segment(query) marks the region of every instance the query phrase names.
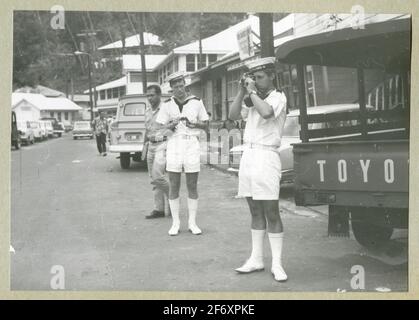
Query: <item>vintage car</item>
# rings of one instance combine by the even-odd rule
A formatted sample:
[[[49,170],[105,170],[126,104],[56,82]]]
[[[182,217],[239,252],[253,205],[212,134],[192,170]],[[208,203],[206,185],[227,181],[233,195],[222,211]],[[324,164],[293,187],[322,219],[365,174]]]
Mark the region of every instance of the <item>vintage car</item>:
[[[49,138],[53,137],[54,132],[52,124],[53,123],[49,120],[39,120],[43,123],[44,123],[46,129],[47,135],[48,139]]]
[[[43,140],[43,135],[41,125],[39,121],[30,121],[30,126],[33,132],[35,141],[39,141]]]
[[[50,117],[44,117],[39,120],[47,120],[51,122],[53,129],[53,134],[59,136],[57,137],[61,137],[65,130],[64,131],[64,126],[59,123],[56,118]]]
[[[13,146],[16,150],[20,149],[21,143],[21,131],[18,129],[17,122],[16,114],[13,110],[12,112],[11,117],[11,146]]]
[[[75,123],[74,121],[73,132],[72,130],[73,139],[75,140],[79,138],[88,138],[93,139],[93,129],[90,122],[88,121],[76,121]]]
[[[125,169],[129,168],[131,160],[132,159],[137,162],[141,162],[141,155],[144,146],[145,130],[145,112],[148,105],[148,101],[145,94],[137,94],[133,95],[128,95],[121,97],[119,102],[115,120],[111,123],[110,130],[110,141],[109,152],[114,153],[119,153],[119,156],[121,168]],[[162,96],[162,100],[167,99],[168,96]]]
[[[283,134],[279,151],[280,155],[282,172],[281,183],[293,182],[294,178],[294,167],[293,144],[301,142],[299,135],[300,127],[298,119],[299,115],[299,110],[293,110],[288,113],[284,126]],[[311,107],[307,108],[307,112],[309,115],[320,114],[330,114],[355,111],[359,110],[359,104],[337,104],[335,105],[328,105]],[[241,155],[245,148],[245,145],[239,145],[230,149],[230,171],[237,172],[239,168]],[[310,125],[310,129],[320,129],[332,126],[337,127],[351,126],[351,123],[343,121],[337,121],[334,123],[316,123]],[[373,107],[367,106],[369,108]]]
[[[29,121],[18,121],[17,123],[17,127],[20,132],[21,130],[21,141],[26,145],[32,144],[36,141],[35,140],[34,134]]]
[[[48,139],[48,131],[46,125],[47,124],[43,121],[39,121],[41,129],[42,136],[42,140],[44,140]]]

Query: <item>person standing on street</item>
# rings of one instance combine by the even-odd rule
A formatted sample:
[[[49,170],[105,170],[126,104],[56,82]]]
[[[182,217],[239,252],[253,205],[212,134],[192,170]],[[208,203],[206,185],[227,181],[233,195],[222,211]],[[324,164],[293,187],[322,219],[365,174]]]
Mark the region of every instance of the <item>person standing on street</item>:
[[[276,281],[287,281],[287,276],[282,266],[283,227],[279,211],[279,201],[281,170],[281,164],[279,153],[283,129],[286,117],[286,97],[282,92],[275,89],[274,82],[276,75],[274,57],[266,57],[247,63],[250,74],[242,79],[240,89],[231,106],[228,118],[235,120],[243,119],[247,121],[244,133],[244,140],[245,148],[240,162],[238,195],[247,199],[251,215],[252,250],[250,257],[242,267],[235,269],[239,273],[248,273],[264,270],[263,253],[264,238],[267,230],[272,256],[272,262],[271,271]]]
[[[169,174],[169,180],[170,184],[169,193],[169,201],[172,217],[172,225],[169,231],[169,235],[174,236],[178,234],[180,226],[179,211],[180,202],[179,195],[182,168],[185,173],[188,192],[188,225],[189,231],[196,235],[203,233],[197,225],[196,220],[198,201],[197,182],[200,169],[200,145],[199,140],[200,130],[208,130],[208,115],[204,105],[200,99],[195,96],[188,94],[185,89],[185,81],[183,73],[178,72],[170,75],[168,80],[174,95],[163,104],[157,117],[156,121],[174,132],[168,139],[167,146],[167,162],[166,169]]]
[[[92,124],[94,129],[98,151],[100,155],[105,156],[107,155],[106,150],[106,141],[108,129],[108,123],[104,117],[104,116],[103,112],[99,112],[99,117],[93,120]]]
[[[155,121],[162,105],[161,98],[161,88],[157,85],[150,85],[147,89],[147,98],[150,104],[146,111],[145,120],[146,131],[145,136],[145,149],[142,154],[143,160],[147,159],[147,163],[150,180],[153,186],[154,200],[154,209],[150,214],[146,216],[146,219],[151,219],[164,217],[165,213],[169,215],[170,213],[168,201],[169,191],[169,184],[165,177],[166,165],[166,157],[167,137],[166,133],[172,134],[170,130],[166,129],[160,124]]]

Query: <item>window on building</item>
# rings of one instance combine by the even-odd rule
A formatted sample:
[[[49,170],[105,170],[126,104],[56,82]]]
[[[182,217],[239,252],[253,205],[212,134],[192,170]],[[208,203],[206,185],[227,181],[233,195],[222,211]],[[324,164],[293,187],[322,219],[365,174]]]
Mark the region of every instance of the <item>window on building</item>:
[[[54,112],[50,112],[50,117],[54,117]]]
[[[121,86],[120,88],[119,86],[119,95],[120,97],[125,95],[126,94],[126,90],[125,86]]]
[[[112,89],[107,89],[107,99],[112,99]]]
[[[174,72],[180,71],[179,70],[179,58],[177,55],[174,59]]]
[[[119,88],[117,87],[115,88],[113,88],[112,91],[112,97],[114,98],[118,98],[119,96]]]
[[[211,64],[215,62],[216,60],[217,62],[217,54],[209,54],[208,56],[208,60],[209,64]]]
[[[65,112],[64,115],[65,120],[68,120],[69,115],[68,112]]]
[[[57,112],[57,116],[59,122],[60,121],[62,120],[61,113],[62,112]]]
[[[168,75],[172,74],[173,72],[173,62],[172,61],[168,63]]]
[[[242,75],[242,71],[240,70],[234,70],[236,71],[232,71],[227,74],[227,93],[228,101],[231,102],[233,101],[239,90],[239,82]]]
[[[142,73],[140,72],[132,72],[130,76],[130,82],[133,83],[141,83],[142,81]],[[156,82],[158,81],[157,74],[156,72],[147,72],[146,75],[147,78],[147,82]]]
[[[106,100],[106,91],[105,90],[101,90],[100,93],[100,100]]]
[[[186,55],[186,71],[191,72],[195,71],[195,55],[191,54],[187,54],[189,55]]]
[[[206,62],[207,56],[206,54],[202,54],[201,62],[201,64],[199,60],[200,55],[198,54],[197,56],[198,60],[198,64],[199,68],[197,69],[200,69],[206,66],[207,65]]]
[[[164,80],[167,76],[167,69],[165,65],[163,68],[163,74]]]

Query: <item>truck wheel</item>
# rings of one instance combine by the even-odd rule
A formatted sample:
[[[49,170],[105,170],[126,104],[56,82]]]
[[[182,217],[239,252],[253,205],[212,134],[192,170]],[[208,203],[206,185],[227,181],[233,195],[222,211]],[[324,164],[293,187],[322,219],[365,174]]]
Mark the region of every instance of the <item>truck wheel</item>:
[[[58,137],[61,137],[62,135],[62,133],[58,133]]]
[[[365,247],[370,249],[374,249],[379,248],[383,246],[389,241],[391,237],[394,229],[390,226],[380,225],[374,224],[367,220],[365,211],[362,215],[358,212],[351,212],[351,221],[352,229],[354,236],[358,243]]]
[[[128,153],[120,153],[120,164],[122,169],[128,169],[130,165],[130,159],[131,161],[130,154]]]

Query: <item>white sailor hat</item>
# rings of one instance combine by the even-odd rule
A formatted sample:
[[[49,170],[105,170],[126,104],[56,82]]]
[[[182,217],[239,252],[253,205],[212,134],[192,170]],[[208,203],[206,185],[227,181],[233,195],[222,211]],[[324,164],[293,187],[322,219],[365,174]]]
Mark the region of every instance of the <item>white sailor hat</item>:
[[[185,72],[183,71],[180,71],[173,73],[168,76],[166,80],[170,83],[176,80],[184,79],[185,77]]]
[[[263,70],[268,69],[274,69],[275,67],[275,57],[265,57],[255,60],[249,61],[246,65],[249,70],[249,72],[254,72]]]

